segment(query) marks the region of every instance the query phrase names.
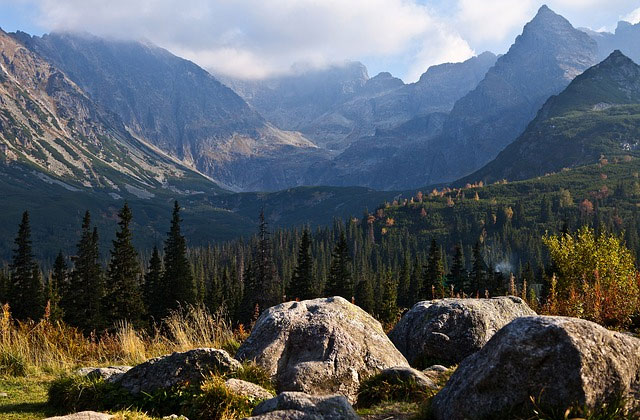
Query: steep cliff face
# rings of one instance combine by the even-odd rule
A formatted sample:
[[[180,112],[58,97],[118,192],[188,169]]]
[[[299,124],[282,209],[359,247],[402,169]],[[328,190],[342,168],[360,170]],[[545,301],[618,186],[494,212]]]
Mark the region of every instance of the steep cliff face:
[[[0,160],[3,165],[16,165],[33,170],[32,176],[51,178],[51,182],[63,183],[70,188],[86,188],[106,190],[118,195],[153,196],[155,189],[177,188],[176,183],[188,179],[212,192],[221,191],[216,185],[131,136],[117,116],[100,108],[73,82],[64,73],[0,30]]]
[[[499,59],[476,89],[457,102],[444,125],[444,134],[439,140],[435,151],[444,157],[438,161],[444,164],[434,168],[432,182],[446,181],[474,170],[493,158],[520,134],[539,109],[550,96],[558,93],[568,85],[572,79],[589,67],[597,63],[597,45],[587,34],[574,28],[566,19],[543,6],[532,21],[527,24],[507,53]]]
[[[462,180],[461,184],[478,181],[492,182],[500,179],[517,180],[530,178],[572,167],[595,163],[602,156],[610,158],[640,153],[640,67],[619,51],[615,51],[604,61],[581,74],[560,94],[549,99],[522,135],[486,166]]]
[[[228,188],[237,190],[282,188],[298,184],[296,172],[312,161],[323,160],[325,155],[299,133],[284,132],[269,123],[236,94],[194,63],[175,56],[163,49],[144,43],[107,40],[88,35],[57,33],[40,37],[31,37],[23,33],[17,33],[16,38],[61,69],[97,103],[119,116],[131,132],[156,146],[182,162],[206,174]],[[296,163],[296,170],[288,170],[292,163]]]

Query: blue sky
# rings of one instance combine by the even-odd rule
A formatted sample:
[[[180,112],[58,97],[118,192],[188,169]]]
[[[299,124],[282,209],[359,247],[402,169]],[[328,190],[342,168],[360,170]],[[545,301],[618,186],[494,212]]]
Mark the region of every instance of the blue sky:
[[[407,81],[414,81],[431,65],[449,61],[460,61],[487,50],[497,53],[505,53],[515,38],[544,2],[535,0],[108,0],[0,0],[0,27],[8,31],[22,30],[36,35],[55,30],[85,31],[103,36],[130,39],[146,39],[189,59],[214,72],[242,78],[261,78],[289,72],[293,63],[308,63],[318,67],[349,60],[359,60],[366,64],[371,76],[385,70]],[[640,5],[638,0],[548,0],[547,5],[579,27],[588,27],[595,30],[614,30],[618,20],[640,21]]]

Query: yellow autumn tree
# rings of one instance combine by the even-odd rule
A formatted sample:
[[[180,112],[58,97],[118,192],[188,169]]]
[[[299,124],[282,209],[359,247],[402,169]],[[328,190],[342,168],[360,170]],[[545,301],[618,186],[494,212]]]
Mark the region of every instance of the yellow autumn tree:
[[[557,300],[557,310],[560,315],[574,316],[590,320],[607,326],[622,327],[629,324],[632,316],[638,312],[640,301],[639,276],[635,266],[633,256],[619,236],[603,233],[596,236],[592,228],[584,227],[574,234],[546,235],[542,239],[549,251],[557,277],[556,294],[552,298]]]

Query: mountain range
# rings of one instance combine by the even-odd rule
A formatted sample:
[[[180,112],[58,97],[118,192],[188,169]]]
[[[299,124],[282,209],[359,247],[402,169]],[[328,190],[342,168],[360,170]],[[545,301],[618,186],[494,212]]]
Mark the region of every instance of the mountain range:
[[[35,209],[34,220],[50,221],[52,229],[64,232],[53,246],[68,246],[85,208],[97,214],[99,226],[109,226],[123,200],[129,201],[138,217],[141,241],[148,245],[163,236],[172,200],[177,198],[187,209],[190,222],[184,227],[198,243],[249,234],[255,227],[254,217],[263,207],[270,221],[278,225],[329,223],[333,217],[346,217],[436,184],[525,179],[595,162],[602,157],[622,159],[636,154],[640,137],[638,73],[640,26],[621,22],[614,34],[575,29],[566,19],[543,6],[504,56],[486,52],[461,63],[448,63],[429,68],[416,83],[408,84],[386,72],[371,78],[362,63],[350,62],[322,69],[294,68],[292,75],[251,82],[215,77],[195,64],[149,43],[104,39],[88,34],[54,33],[39,37],[20,32],[0,35],[0,195],[7,197],[4,214],[13,221],[26,208]],[[7,239],[13,234],[13,225],[1,224],[0,237]],[[10,241],[4,241],[0,253],[7,254]],[[34,231],[35,237],[51,233]]]
[[[515,141],[507,146],[492,162],[464,179],[460,183],[483,181],[489,183],[504,179],[521,180],[535,177],[569,168],[595,163],[603,156],[607,159],[638,155],[640,151],[640,67],[617,49],[608,58],[576,77],[563,92],[548,99],[535,118]]]

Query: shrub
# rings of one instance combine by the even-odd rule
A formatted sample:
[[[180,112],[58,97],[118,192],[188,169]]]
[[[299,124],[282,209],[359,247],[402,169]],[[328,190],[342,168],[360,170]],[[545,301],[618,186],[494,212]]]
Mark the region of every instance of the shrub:
[[[553,292],[549,299],[554,308],[548,307],[547,312],[587,319],[607,326],[620,327],[626,326],[631,322],[631,318],[638,310],[640,302],[639,275],[635,268],[633,256],[620,237],[603,233],[596,237],[593,229],[584,226],[575,235],[565,234],[558,236],[545,235],[543,241],[548,248],[558,277],[557,282],[552,288]]]

